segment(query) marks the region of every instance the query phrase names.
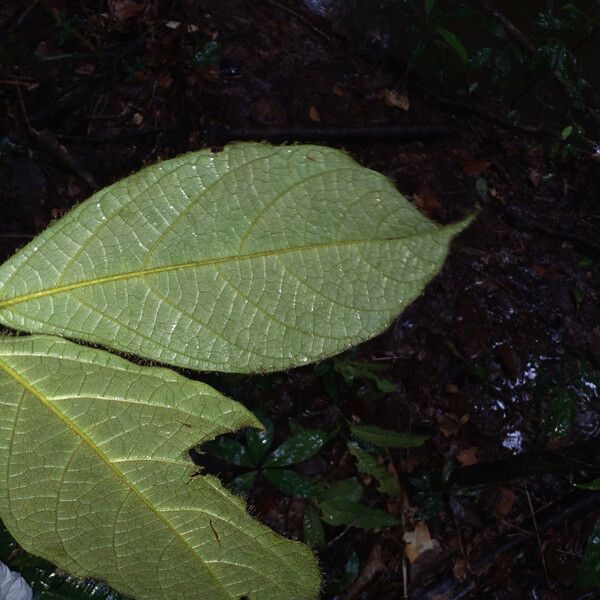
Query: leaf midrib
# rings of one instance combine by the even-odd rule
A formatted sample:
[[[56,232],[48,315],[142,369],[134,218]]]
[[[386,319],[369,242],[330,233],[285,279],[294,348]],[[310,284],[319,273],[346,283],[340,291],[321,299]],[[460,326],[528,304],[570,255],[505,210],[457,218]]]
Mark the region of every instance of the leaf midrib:
[[[156,517],[160,521],[171,531],[215,583],[217,588],[221,589],[227,598],[234,598],[226,589],[215,574],[211,570],[206,563],[187,542],[184,538],[173,526],[123,474],[112,462],[106,454],[90,438],[50,402],[43,393],[25,379],[14,369],[10,365],[0,358],[0,370],[13,379],[25,390],[33,396],[56,417],[64,423],[66,427],[82,440],[114,474],[120,480],[129,488]]]
[[[17,304],[82,288],[118,281],[124,281],[156,274],[180,270],[201,268],[220,264],[288,254],[303,251],[310,251],[333,247],[367,244],[396,242],[417,237],[423,237],[435,233],[440,230],[436,228],[425,232],[421,231],[404,236],[368,240],[364,239],[317,243],[263,251],[239,255],[232,255],[221,257],[142,269],[79,281],[17,296],[0,301],[0,310]]]

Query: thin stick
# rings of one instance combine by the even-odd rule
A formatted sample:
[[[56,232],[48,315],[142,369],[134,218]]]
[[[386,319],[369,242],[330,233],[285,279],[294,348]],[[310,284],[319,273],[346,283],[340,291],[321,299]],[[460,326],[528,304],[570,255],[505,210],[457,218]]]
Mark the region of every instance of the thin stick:
[[[444,125],[436,126],[397,126],[391,125],[386,127],[379,126],[371,127],[293,128],[247,128],[233,129],[219,128],[200,131],[200,137],[204,144],[224,144],[231,141],[266,141],[274,143],[297,142],[350,142],[354,141],[371,142],[396,141],[400,142],[421,141],[446,138],[454,133],[450,127]],[[98,142],[115,141],[163,132],[173,128],[169,128],[126,131],[114,135],[82,136],[57,134],[58,139],[69,141]]]
[[[39,83],[31,80],[24,80],[15,78],[13,79],[4,79],[0,80],[0,86],[12,86],[19,87],[23,86],[29,91],[34,89],[39,86]]]
[[[312,23],[304,16],[285,5],[281,3],[276,0],[267,0],[268,3],[273,5],[287,12],[295,17],[301,21],[320,35],[324,37],[329,43],[333,43],[333,39],[323,31],[317,27]]]
[[[568,497],[566,503],[567,508],[560,513],[547,516],[540,521],[539,525],[540,531],[544,531],[570,520],[578,518],[600,508],[600,495],[594,492],[582,493],[578,491]],[[525,535],[517,534],[506,537],[504,541],[500,540],[495,544],[493,548],[484,554],[478,559],[471,561],[470,568],[472,575],[478,576],[489,570],[499,557],[506,554],[527,543],[532,538],[531,534]],[[462,586],[451,573],[449,576],[440,581],[439,579],[427,586],[412,590],[415,597],[421,598],[432,597],[442,597],[455,599],[469,597],[468,592],[474,588],[474,582]]]
[[[3,32],[0,32],[0,39],[4,38],[14,32],[23,22],[38,4],[40,0],[33,0],[21,13],[18,17],[15,18],[13,23]]]
[[[552,593],[552,585],[550,579],[548,570],[545,558],[544,551],[538,527],[536,516],[528,486],[527,482],[525,482],[525,491],[531,513],[534,530],[536,537],[540,553],[541,560],[546,580],[550,593]]]
[[[359,141],[383,141],[387,140],[410,141],[435,139],[447,137],[453,133],[452,129],[447,125],[431,126],[402,126],[391,125],[387,126],[365,127],[341,127],[319,128],[314,127],[300,128],[258,128],[222,129],[203,132],[209,139],[213,138],[220,141],[243,140],[248,140],[278,142]]]
[[[507,33],[519,46],[527,52],[532,54],[536,52],[536,48],[522,31],[500,11],[496,8],[487,0],[479,0],[480,6],[491,16],[500,22]]]
[[[23,99],[21,91],[21,86],[17,85],[16,87],[21,107],[26,125],[27,125],[28,131],[31,137],[34,137],[34,133],[29,120]]]

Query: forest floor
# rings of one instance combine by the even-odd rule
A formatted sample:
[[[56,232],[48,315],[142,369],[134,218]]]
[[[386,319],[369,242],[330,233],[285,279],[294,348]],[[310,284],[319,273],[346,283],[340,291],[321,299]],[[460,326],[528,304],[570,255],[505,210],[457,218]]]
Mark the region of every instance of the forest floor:
[[[483,101],[469,105],[416,81],[405,84],[404,69],[392,59],[353,41],[342,29],[290,2],[215,1],[138,4],[128,1],[69,3],[61,0],[14,2],[0,8],[0,251],[4,259],[74,205],[102,187],[159,160],[240,137],[292,142],[305,140],[317,128],[316,141],[343,148],[364,165],[386,174],[425,215],[446,224],[481,209],[475,223],[456,240],[442,272],[386,333],[337,360],[264,377],[209,376],[210,383],[260,411],[274,422],[276,444],[286,439],[295,425],[330,432],[347,423],[367,424],[429,436],[422,447],[381,452],[378,461],[401,481],[403,496],[384,498],[374,479],[359,475],[344,434],[336,435],[319,453],[296,467],[306,478],[333,481],[358,476],[365,490],[363,501],[397,516],[401,524],[379,530],[325,526],[325,543],[318,553],[327,584],[323,597],[378,599],[413,598],[592,598],[594,593],[573,587],[586,543],[600,513],[600,496],[574,488],[600,474],[600,298],[599,163],[593,156],[550,162],[546,132],[512,127],[490,117],[491,107]],[[284,494],[259,477],[247,496],[254,515],[282,534],[301,539],[307,501]],[[239,468],[207,461],[225,482],[240,474]],[[375,128],[397,132],[388,140],[367,134]],[[351,135],[336,128],[361,129]]]

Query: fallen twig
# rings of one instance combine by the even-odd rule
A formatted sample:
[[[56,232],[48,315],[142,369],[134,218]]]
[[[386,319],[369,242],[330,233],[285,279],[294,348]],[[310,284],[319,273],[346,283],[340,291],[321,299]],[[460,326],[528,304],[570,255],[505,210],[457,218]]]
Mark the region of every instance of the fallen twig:
[[[387,571],[383,560],[381,544],[374,544],[371,549],[369,556],[365,564],[360,573],[348,590],[348,598],[353,599],[358,597],[362,590],[374,580],[377,576]]]
[[[20,14],[10,19],[8,25],[5,24],[5,29],[2,31],[0,31],[0,41],[12,33],[20,26],[36,7],[39,3],[39,0],[32,0],[24,9]]]
[[[81,164],[65,147],[60,144],[56,136],[50,130],[44,130],[35,133],[36,140],[40,149],[48,153],[63,165],[73,172],[89,189],[89,191],[94,191],[98,187],[93,176]]]
[[[17,78],[13,78],[9,79],[0,79],[0,86],[7,86],[24,87],[28,92],[39,87],[39,83],[32,80],[28,80]]]
[[[278,8],[287,12],[292,15],[306,25],[311,29],[326,39],[329,43],[333,43],[332,38],[328,35],[321,29],[316,26],[307,18],[295,10],[276,0],[265,0],[270,4]]]
[[[577,227],[570,216],[566,214],[552,215],[534,214],[525,210],[511,206],[503,202],[499,202],[495,204],[514,228],[527,232],[536,231],[552,237],[570,242],[585,249],[589,253],[597,257],[600,257],[600,244],[597,240],[598,236],[597,228],[590,225]]]
[[[24,120],[26,124],[29,133],[33,138],[33,132],[28,116],[21,91],[21,86],[16,86],[17,93],[22,111]]]
[[[453,132],[452,128],[446,125],[432,126],[404,126],[390,125],[389,126],[361,127],[299,128],[288,127],[272,128],[215,129],[203,132],[205,139],[217,142],[224,142],[236,140],[250,140],[276,142],[316,142],[353,141],[370,141],[374,142],[387,140],[402,141],[414,141],[438,139],[450,136]]]
[[[527,482],[525,482],[525,491],[531,515],[534,530],[539,550],[544,573],[549,591],[552,592],[552,587],[549,574],[545,557],[544,548],[541,539],[536,514],[528,487]]]
[[[348,127],[316,128],[245,128],[235,129],[217,128],[200,131],[199,138],[204,145],[219,145],[234,141],[264,141],[276,143],[293,142],[340,142],[363,141],[368,142],[391,141],[420,141],[442,139],[452,135],[453,131],[450,127],[445,125],[435,126],[392,126],[362,127],[358,128]],[[125,131],[116,134],[87,136],[67,135],[57,134],[58,139],[69,141],[75,141],[95,143],[107,142],[155,134],[173,129],[169,128]]]
[[[561,138],[558,132],[553,131],[543,128],[515,123],[499,115],[476,104],[448,98],[436,94],[428,90],[422,90],[428,95],[439,103],[471,114],[475,113],[504,128],[513,130],[532,135],[544,137],[559,140]]]
[[[476,3],[489,15],[499,21],[509,36],[524,50],[529,53],[535,53],[536,49],[533,44],[519,28],[515,25],[501,12],[488,1],[490,0],[476,0]]]
[[[456,469],[451,474],[449,484],[464,487],[501,483],[536,475],[551,473],[558,473],[578,469],[583,469],[590,474],[596,475],[600,473],[600,465],[591,463],[589,458],[598,456],[600,451],[600,440],[593,439],[576,445],[555,449],[541,449],[512,456],[494,461],[490,461]]]
[[[583,517],[592,512],[600,509],[600,493],[594,492],[585,492],[578,490],[569,496],[566,500],[567,507],[558,514],[550,515],[538,522],[538,531],[542,532],[555,527],[567,521]],[[435,598],[451,598],[455,600],[471,597],[471,592],[475,591],[476,585],[474,581],[463,584],[450,575],[442,580],[427,586],[411,590],[412,597],[427,600]],[[470,572],[475,576],[482,575],[493,566],[499,557],[511,551],[532,541],[533,536],[519,534],[510,537],[502,542],[496,543],[493,548],[469,564]]]

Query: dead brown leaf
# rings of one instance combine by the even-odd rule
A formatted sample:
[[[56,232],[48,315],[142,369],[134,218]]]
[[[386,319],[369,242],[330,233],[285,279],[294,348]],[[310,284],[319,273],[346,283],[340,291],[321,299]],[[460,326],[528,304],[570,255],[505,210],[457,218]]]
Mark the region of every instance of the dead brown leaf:
[[[267,125],[282,125],[286,123],[287,119],[285,108],[276,100],[272,98],[261,98],[252,104],[251,111],[252,115],[261,123]]]
[[[333,87],[333,91],[336,96],[340,97],[344,97],[346,94],[346,90],[344,86],[342,84],[336,83]]]
[[[440,429],[441,433],[446,437],[450,437],[456,435],[460,427],[460,420],[457,415],[453,414],[454,413],[440,411],[436,413],[435,417]]]
[[[132,0],[111,0],[109,3],[109,10],[113,17],[120,21],[135,17],[141,14],[144,10],[144,6],[135,2]]]
[[[464,449],[457,454],[457,459],[461,465],[466,466],[477,464],[478,460],[477,455],[479,451],[479,447],[473,446],[468,448]]]
[[[464,155],[459,158],[459,162],[462,170],[465,175],[470,176],[475,175],[479,175],[488,170],[490,163],[487,161],[474,158],[474,157]]]
[[[408,111],[410,107],[410,103],[407,95],[399,93],[397,90],[389,89],[385,89],[380,93],[379,97],[384,101],[386,105],[406,111]]]
[[[423,189],[413,195],[413,204],[423,212],[426,216],[431,217],[443,206],[436,193],[429,189]]]
[[[510,512],[512,508],[515,501],[515,494],[513,490],[509,488],[502,488],[500,491],[499,496],[496,503],[496,510],[501,514],[505,516]]]
[[[464,558],[457,558],[454,563],[453,568],[453,574],[456,579],[461,582],[466,580],[468,572],[468,564]]]
[[[446,393],[454,395],[458,395],[459,393],[459,389],[457,385],[455,384],[447,384],[445,388]]]
[[[530,169],[528,176],[529,179],[534,186],[534,187],[538,187],[539,184],[541,179],[541,175],[540,172],[535,169]]]
[[[159,87],[163,89],[167,89],[171,87],[173,83],[173,78],[171,74],[167,71],[163,71],[158,75],[157,79],[157,83]]]
[[[83,65],[82,65],[75,69],[75,73],[82,76],[89,76],[93,74],[95,70],[95,65],[88,63]]]
[[[320,114],[318,110],[315,106],[310,106],[308,113],[309,119],[314,122],[321,122],[321,119]]]
[[[436,543],[431,537],[427,526],[424,522],[420,522],[415,525],[415,531],[408,531],[404,533],[403,540],[405,543],[405,553],[410,562],[414,563],[421,554],[436,547]]]

